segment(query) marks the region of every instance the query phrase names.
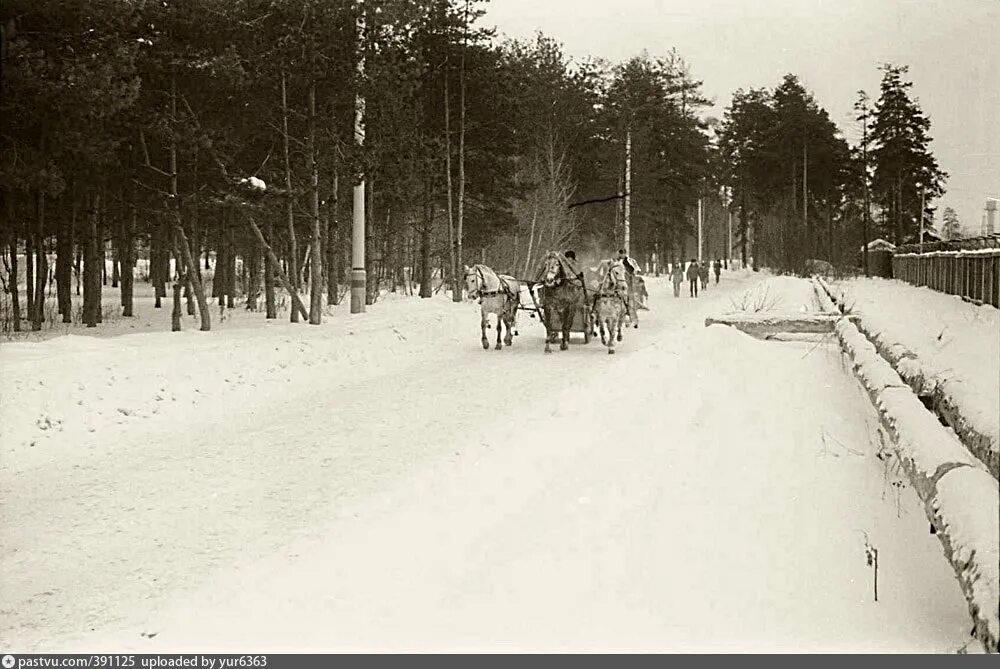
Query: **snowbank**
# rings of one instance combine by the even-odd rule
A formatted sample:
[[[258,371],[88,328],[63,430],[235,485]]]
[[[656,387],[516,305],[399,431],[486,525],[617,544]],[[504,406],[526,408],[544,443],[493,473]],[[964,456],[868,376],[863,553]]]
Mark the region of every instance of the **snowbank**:
[[[844,317],[837,326],[837,333],[844,349],[851,357],[855,372],[878,407],[881,420],[892,440],[902,466],[925,506],[925,512],[934,527],[965,594],[978,638],[989,652],[1000,651],[1000,540],[998,522],[1000,515],[1000,492],[997,482],[961,443],[953,432],[940,424],[851,322]]]
[[[408,360],[455,338],[467,339],[477,323],[478,307],[471,303],[455,304],[445,297],[430,300],[397,299],[389,309],[381,305],[363,318],[340,317],[315,326],[257,319],[257,328],[206,333],[193,330],[101,337],[66,335],[43,341],[5,344],[0,350],[0,455],[15,474],[24,472],[66,455],[62,447],[71,439],[77,451],[112,446],[99,440],[105,428],[129,428],[146,431],[197,421],[225,420],[234,411],[267,411],[276,399],[309,392],[300,381],[303,374],[327,374],[346,385],[381,376],[389,378]],[[457,330],[455,318],[460,318],[467,327]]]
[[[1000,476],[1000,323],[1000,312],[990,307],[980,307],[966,303],[956,297],[895,281],[880,279],[856,279],[839,283],[830,289],[837,302],[857,318],[858,327],[918,395],[931,398],[936,409],[959,435],[971,452],[985,464],[995,478]]]

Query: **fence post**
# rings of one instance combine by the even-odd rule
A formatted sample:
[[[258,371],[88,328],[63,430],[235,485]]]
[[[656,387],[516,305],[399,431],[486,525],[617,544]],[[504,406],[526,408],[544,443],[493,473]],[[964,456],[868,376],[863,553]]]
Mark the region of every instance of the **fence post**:
[[[990,279],[991,287],[991,302],[995,307],[1000,308],[1000,254],[995,254],[991,256],[991,275]]]
[[[982,302],[982,278],[981,274],[982,266],[982,256],[978,256],[973,258],[972,257],[973,275],[973,281],[972,286],[973,298]]]
[[[968,281],[968,267],[967,258],[963,255],[959,254],[959,264],[961,275],[960,292],[960,296],[967,297],[968,293],[967,285]]]
[[[972,271],[972,265],[969,256],[965,256],[964,260],[962,264],[965,268],[965,290],[964,290],[966,297],[970,297],[972,294],[972,289],[970,285],[972,281],[971,273]]]

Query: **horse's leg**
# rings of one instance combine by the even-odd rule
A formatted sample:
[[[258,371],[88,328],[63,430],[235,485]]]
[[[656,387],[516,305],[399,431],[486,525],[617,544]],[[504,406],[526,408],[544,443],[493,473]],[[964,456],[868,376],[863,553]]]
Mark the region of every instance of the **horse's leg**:
[[[544,317],[544,325],[546,330],[545,345],[545,353],[552,353],[551,344],[552,339],[550,327],[552,311],[550,306],[543,307]]]
[[[564,317],[562,325],[562,338],[559,349],[564,351],[568,349],[570,332],[575,315],[575,308],[571,307],[564,312]]]
[[[622,342],[622,328],[625,321],[625,317],[623,313],[619,313],[619,316],[617,320],[617,334],[616,338],[618,342]]]
[[[515,305],[508,305],[505,310],[503,320],[506,327],[506,334],[503,342],[508,346],[512,346],[513,337],[512,332],[517,313]]]
[[[486,334],[486,330],[488,326],[488,321],[489,315],[484,304],[481,310],[481,342],[484,350],[489,350],[489,342]]]
[[[501,343],[503,328],[503,314],[502,310],[496,312],[497,327],[496,325],[497,332],[495,350],[502,350],[503,346],[502,341]]]
[[[633,325],[634,329],[638,329],[639,325],[638,310],[638,300],[634,298],[632,300],[632,313],[634,314]]]
[[[614,338],[609,336],[607,341],[608,353],[609,355],[615,353],[615,342]],[[613,330],[612,329],[612,320],[609,316],[608,323],[609,331]]]

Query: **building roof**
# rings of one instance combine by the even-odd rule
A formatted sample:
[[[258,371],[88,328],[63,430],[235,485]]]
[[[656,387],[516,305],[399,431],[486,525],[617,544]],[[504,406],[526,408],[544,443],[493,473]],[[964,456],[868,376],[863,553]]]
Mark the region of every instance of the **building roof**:
[[[868,251],[874,251],[878,250],[883,251],[895,251],[896,246],[886,240],[880,238],[872,241],[867,244]]]

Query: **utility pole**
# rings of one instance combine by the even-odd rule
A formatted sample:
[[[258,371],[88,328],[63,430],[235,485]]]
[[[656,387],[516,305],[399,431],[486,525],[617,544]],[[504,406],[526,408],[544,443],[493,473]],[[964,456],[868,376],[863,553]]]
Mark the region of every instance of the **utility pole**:
[[[703,217],[702,198],[699,196],[698,203],[697,217],[698,239],[698,262],[701,263],[703,259]]]
[[[351,313],[364,313],[366,296],[365,245],[365,181],[363,171],[353,190],[352,264],[351,287]],[[360,154],[364,144],[365,132],[364,124],[365,100],[362,90],[364,71],[364,34],[365,30],[364,7],[364,0],[357,0],[358,15],[356,27],[358,50],[356,67],[358,82],[358,89],[356,93],[354,121],[354,139]]]
[[[803,149],[803,220],[804,230],[808,231],[808,147],[807,140],[804,138]],[[814,240],[810,240],[812,243]]]
[[[862,159],[864,208],[862,219],[862,250],[863,270],[865,277],[869,276],[869,260],[868,247],[869,241],[870,197],[868,178],[868,151],[867,124],[869,111],[868,104],[868,98],[864,91],[859,91],[859,99],[854,108],[861,113],[858,119],[862,121],[863,136],[862,141]]]
[[[924,243],[925,223],[924,207],[925,205],[925,187],[921,187],[921,191],[920,210],[919,214],[920,218],[920,227],[919,250],[920,254],[923,254]]]
[[[626,133],[625,177],[624,212],[624,230],[623,247],[627,255],[631,255],[630,242],[630,206],[631,184],[631,128],[629,124]]]

